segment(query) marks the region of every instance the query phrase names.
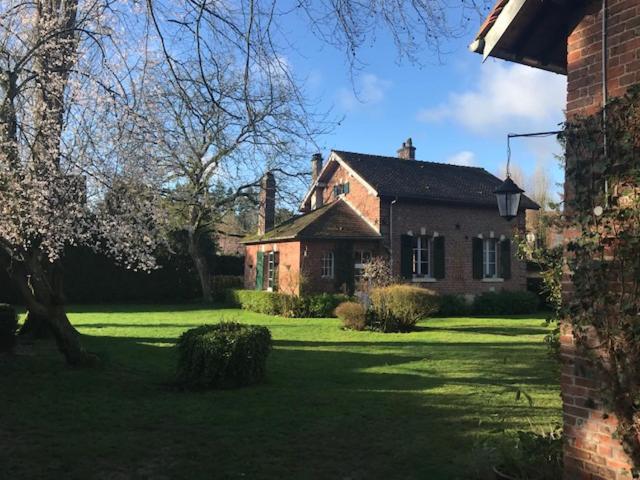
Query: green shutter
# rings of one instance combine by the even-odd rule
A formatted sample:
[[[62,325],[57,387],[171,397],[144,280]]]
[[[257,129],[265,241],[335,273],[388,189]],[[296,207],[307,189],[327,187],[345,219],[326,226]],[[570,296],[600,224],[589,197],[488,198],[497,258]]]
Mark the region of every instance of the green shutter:
[[[499,276],[505,280],[511,278],[511,263],[512,259],[511,246],[511,242],[508,238],[500,242],[500,269]]]
[[[261,250],[257,252],[256,267],[256,275],[255,290],[262,290],[264,281],[264,254]]]
[[[445,279],[445,240],[443,236],[438,236],[433,238],[433,246],[434,250],[433,255],[434,263],[433,274],[436,279]]]
[[[473,272],[473,279],[483,279],[483,240],[477,237],[472,239],[472,250]]]
[[[409,235],[401,235],[401,249],[400,253],[401,265],[401,277],[405,279],[411,279],[413,275],[413,237]]]

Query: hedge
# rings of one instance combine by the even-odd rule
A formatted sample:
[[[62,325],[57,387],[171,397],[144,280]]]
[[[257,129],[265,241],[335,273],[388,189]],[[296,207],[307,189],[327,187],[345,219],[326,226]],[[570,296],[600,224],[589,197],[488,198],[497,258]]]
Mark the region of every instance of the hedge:
[[[281,293],[256,290],[231,289],[226,292],[225,299],[228,304],[250,311],[272,315],[300,318],[319,318],[334,317],[336,308],[340,303],[350,300],[348,296],[341,294],[331,294],[327,293],[298,296]]]
[[[476,296],[472,306],[472,310],[475,315],[510,315],[531,314],[537,312],[539,305],[539,299],[534,293],[526,291],[509,291],[506,290],[498,292],[486,292]]]
[[[201,289],[198,276],[188,255],[178,254],[170,256],[160,254],[158,261],[160,268],[149,273],[132,271],[120,267],[109,258],[82,247],[67,248],[64,259],[64,289],[66,301],[70,303],[88,304],[93,303],[127,303],[138,302],[161,303],[176,303],[194,301],[201,298]],[[213,275],[214,288],[218,286],[217,282],[226,282],[223,288],[238,286],[238,279],[243,273],[243,257],[219,256],[212,258],[210,267]],[[4,271],[0,269],[0,302],[16,304],[25,304],[22,297]],[[225,280],[215,280],[222,276]]]
[[[207,325],[188,330],[182,334],[177,343],[178,353],[177,381],[180,386],[192,389],[233,388],[259,383],[263,381],[266,375],[266,361],[272,347],[271,334],[267,327],[241,324],[233,322],[223,322],[215,325]]]

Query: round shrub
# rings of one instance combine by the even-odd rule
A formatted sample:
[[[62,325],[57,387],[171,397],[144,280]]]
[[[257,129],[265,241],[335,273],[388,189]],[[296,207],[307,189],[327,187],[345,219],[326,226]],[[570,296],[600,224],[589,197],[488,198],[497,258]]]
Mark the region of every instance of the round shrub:
[[[342,302],[335,310],[335,315],[342,320],[343,327],[349,329],[360,331],[365,329],[366,325],[366,310],[362,305],[356,302]]]
[[[17,315],[15,310],[11,305],[5,304],[0,304],[0,351],[6,351],[12,349],[15,343],[15,335],[18,325]]]
[[[264,380],[266,373],[266,361],[271,348],[271,333],[266,327],[240,324],[235,322],[223,322],[218,324],[201,326],[184,332],[178,340],[178,359],[177,380],[180,385],[193,389],[232,388],[258,383]]]
[[[385,287],[374,288],[371,293],[371,307],[377,327],[386,332],[403,331],[409,331],[413,329],[418,321],[431,315],[438,310],[438,296],[431,290],[419,287],[407,285],[392,285]]]

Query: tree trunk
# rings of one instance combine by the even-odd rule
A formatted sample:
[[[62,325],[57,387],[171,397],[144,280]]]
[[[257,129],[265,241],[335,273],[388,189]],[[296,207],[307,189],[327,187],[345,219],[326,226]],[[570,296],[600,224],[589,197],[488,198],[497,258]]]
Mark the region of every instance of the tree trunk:
[[[64,308],[62,290],[62,268],[59,261],[53,264],[47,264],[48,260],[42,260],[40,255],[33,253],[28,262],[1,262],[21,292],[25,300],[29,314],[33,318],[29,329],[41,328],[44,324],[54,338],[59,350],[64,356],[68,364],[74,366],[91,366],[97,364],[97,357],[85,351],[80,340],[80,335],[69,321]],[[44,268],[41,262],[45,262]]]
[[[189,253],[192,259],[198,274],[201,286],[202,296],[203,301],[210,304],[213,300],[213,296],[211,282],[211,277],[207,261],[201,250],[200,241],[200,233],[189,230],[188,245]]]
[[[26,337],[30,339],[41,339],[52,338],[52,332],[48,324],[46,316],[40,315],[34,311],[28,311],[24,322],[19,331],[18,335],[22,337]]]

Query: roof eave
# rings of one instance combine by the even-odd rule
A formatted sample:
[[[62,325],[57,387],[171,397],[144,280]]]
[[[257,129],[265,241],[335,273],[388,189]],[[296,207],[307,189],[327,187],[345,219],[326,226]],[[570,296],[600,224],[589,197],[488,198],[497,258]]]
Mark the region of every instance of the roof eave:
[[[504,4],[499,2],[494,9],[500,9],[492,20],[492,12],[475,39],[468,48],[473,52],[482,54],[485,61],[489,56],[565,75],[567,74],[566,56],[562,59],[557,55],[548,55],[549,49],[545,43],[551,45],[554,41],[566,43],[564,31],[564,25],[570,23],[567,19],[569,8],[565,0],[552,0],[545,3],[535,0],[510,0]],[[551,25],[550,17],[561,22],[556,25]],[[536,30],[536,27],[547,25],[547,30]],[[541,53],[539,48],[532,49],[532,45],[540,46],[545,53]],[[548,36],[549,28],[554,33],[552,37]],[[563,28],[557,28],[561,24]]]

